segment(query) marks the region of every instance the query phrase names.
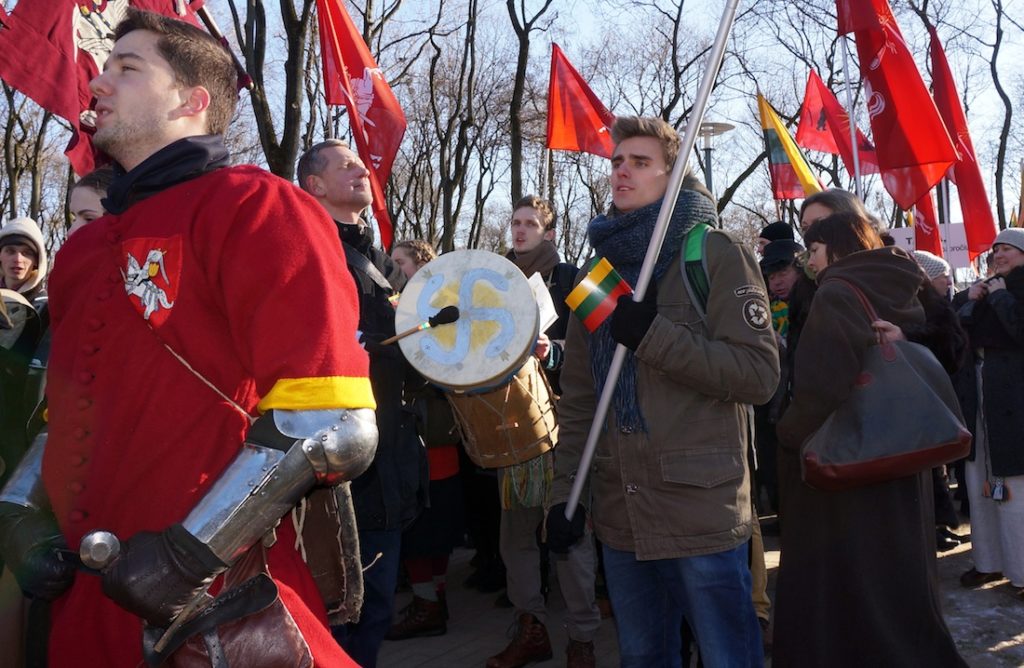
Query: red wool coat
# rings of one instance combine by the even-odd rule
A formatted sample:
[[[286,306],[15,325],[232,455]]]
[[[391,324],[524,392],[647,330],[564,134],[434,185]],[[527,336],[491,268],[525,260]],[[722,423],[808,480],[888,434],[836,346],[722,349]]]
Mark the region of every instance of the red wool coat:
[[[359,304],[332,221],[315,201],[288,183],[251,165],[214,171],[137,203],[122,214],[103,217],[77,232],[58,253],[49,286],[53,337],[47,387],[50,427],[43,468],[45,486],[66,540],[74,550],[86,532],[104,528],[125,539],[142,530],[158,531],[184,519],[238,452],[250,422],[201,381],[163,346],[168,345],[217,388],[253,416],[271,408],[309,409],[374,407],[366,355],[355,340]],[[99,578],[79,573],[73,587],[52,607],[51,666],[137,666],[141,661],[141,621],[102,595]],[[289,610],[309,642],[318,665],[353,665],[329,635],[324,608],[309,572],[294,548],[294,532],[286,519],[269,554],[269,566]]]

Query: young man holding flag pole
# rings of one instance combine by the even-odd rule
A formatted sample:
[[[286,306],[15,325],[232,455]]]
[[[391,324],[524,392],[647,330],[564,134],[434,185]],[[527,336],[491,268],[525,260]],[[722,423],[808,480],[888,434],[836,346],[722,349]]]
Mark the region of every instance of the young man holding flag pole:
[[[582,537],[586,511],[590,513],[604,552],[607,579],[618,626],[622,666],[673,665],[680,653],[679,630],[685,617],[695,632],[706,665],[762,666],[761,635],[751,601],[751,578],[746,556],[751,532],[750,478],[746,463],[750,421],[747,403],[768,401],[778,380],[778,361],[762,279],[752,253],[723,233],[705,231],[706,269],[710,285],[705,318],[698,299],[686,294],[681,247],[688,231],[716,221],[717,214],[711,194],[686,173],[686,163],[723,56],[738,2],[733,0],[726,7],[683,142],[661,119],[639,118],[618,119],[613,128],[613,208],[590,224],[591,244],[637,287],[632,299],[621,296],[612,318],[587,337],[577,321],[570,322],[562,380],[561,428],[553,495],[545,523],[550,550],[563,552]],[[597,450],[590,509],[576,508]],[[607,416],[614,399],[615,416]]]

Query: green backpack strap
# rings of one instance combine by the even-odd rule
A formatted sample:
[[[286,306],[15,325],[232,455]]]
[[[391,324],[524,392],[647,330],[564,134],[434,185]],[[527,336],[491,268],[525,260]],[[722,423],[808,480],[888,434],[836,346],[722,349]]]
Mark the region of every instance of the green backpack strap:
[[[681,264],[684,283],[693,304],[703,319],[705,315],[710,292],[710,285],[708,277],[705,252],[708,233],[712,227],[704,221],[693,226],[686,234],[683,241],[683,260]]]

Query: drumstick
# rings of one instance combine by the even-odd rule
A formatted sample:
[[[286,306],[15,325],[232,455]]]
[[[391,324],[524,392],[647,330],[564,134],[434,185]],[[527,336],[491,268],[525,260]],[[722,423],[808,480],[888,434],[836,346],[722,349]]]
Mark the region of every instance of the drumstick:
[[[460,314],[457,306],[450,305],[441,309],[437,314],[430,318],[425,322],[387,339],[381,342],[381,345],[388,345],[417,332],[440,325],[453,323],[458,320]]]

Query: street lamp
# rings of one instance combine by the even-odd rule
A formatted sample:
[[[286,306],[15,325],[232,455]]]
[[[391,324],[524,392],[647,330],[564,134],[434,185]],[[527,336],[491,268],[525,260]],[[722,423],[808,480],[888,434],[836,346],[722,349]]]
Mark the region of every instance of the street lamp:
[[[714,194],[712,174],[712,160],[713,138],[723,134],[734,129],[734,125],[722,122],[704,121],[699,127],[698,134],[703,140],[702,148],[704,152],[705,170],[705,184],[709,191]]]

